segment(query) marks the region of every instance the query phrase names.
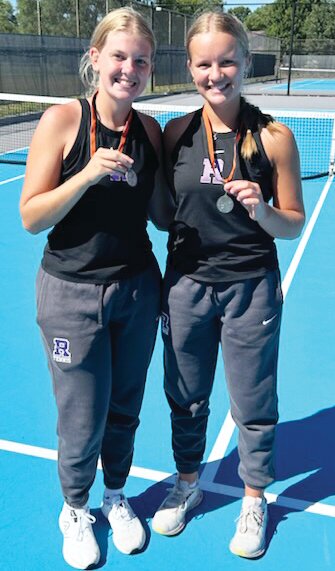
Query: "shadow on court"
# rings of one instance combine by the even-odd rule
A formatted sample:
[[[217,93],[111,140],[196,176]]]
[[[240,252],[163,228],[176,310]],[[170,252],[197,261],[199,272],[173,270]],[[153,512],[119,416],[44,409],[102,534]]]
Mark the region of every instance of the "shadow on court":
[[[284,481],[292,477],[302,475],[299,480],[285,489],[281,495],[286,497],[304,501],[311,505],[329,497],[335,495],[335,461],[333,440],[335,421],[335,406],[320,411],[312,416],[295,421],[279,424],[277,436],[275,469],[276,469],[276,481]],[[271,505],[269,534],[270,539],[276,531],[280,523],[286,520],[289,514],[299,510],[286,507]]]
[[[279,424],[277,428],[275,461],[276,481],[284,481],[294,477],[298,479],[295,483],[286,488],[278,498],[283,496],[313,504],[335,494],[335,461],[332,445],[335,422],[335,407],[320,411],[309,417],[289,422]],[[164,481],[151,486],[138,496],[131,499],[131,504],[143,521],[151,518],[165,496],[167,490],[173,486],[169,483]],[[237,474],[238,462],[237,448],[220,462],[215,480],[216,483],[243,488],[243,484]],[[188,522],[192,519],[202,517],[207,513],[224,507],[239,500],[232,497],[220,494],[205,492],[203,503],[188,515]],[[300,510],[292,508],[287,508],[274,503],[269,506],[268,544],[270,542],[280,523],[286,520],[289,514]]]
[[[300,479],[286,488],[278,498],[283,496],[297,500],[302,500],[311,504],[315,503],[335,494],[335,459],[332,450],[332,439],[335,423],[335,407],[320,411],[312,416],[294,421],[278,424],[276,438],[276,453],[275,457],[276,481],[283,481],[295,477]],[[154,484],[135,497],[130,498],[130,502],[134,510],[140,518],[146,530],[147,540],[142,552],[146,550],[150,542],[151,533],[148,522],[153,516],[156,510],[166,495],[167,491],[173,485],[168,481],[162,481]],[[219,509],[239,500],[229,496],[205,491],[203,502],[187,516],[187,524],[193,519],[205,518],[205,514]],[[237,448],[219,463],[215,482],[221,484],[243,488],[243,484],[237,474],[238,462]],[[97,508],[90,512],[98,519],[94,528],[101,551],[101,560],[97,568],[101,567],[106,563],[109,539],[111,530],[107,521]],[[300,510],[292,508],[286,508],[275,503],[269,505],[268,546],[280,523],[285,521],[289,514]]]

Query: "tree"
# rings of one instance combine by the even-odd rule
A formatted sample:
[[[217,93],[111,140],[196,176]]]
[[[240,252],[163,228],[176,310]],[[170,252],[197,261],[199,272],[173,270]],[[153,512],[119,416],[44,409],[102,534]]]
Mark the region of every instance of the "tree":
[[[242,6],[238,6],[230,9],[229,8],[228,13],[233,15],[239,19],[240,21],[244,23],[247,17],[252,13],[250,9],[248,7]]]
[[[42,34],[50,35],[71,36],[77,36],[77,26],[79,26],[80,37],[90,37],[97,23],[106,14],[106,0],[79,0],[79,3],[75,0],[39,0],[40,12],[40,25]],[[18,12],[17,16],[19,32],[25,33],[38,34],[38,5],[37,0],[17,0],[17,6]],[[120,5],[119,1],[109,0],[109,10]],[[79,18],[77,18],[76,7],[79,6]]]
[[[206,10],[223,9],[223,2],[219,0],[163,0],[160,4],[159,0],[156,4],[170,10],[178,12],[182,14],[190,15],[195,16]]]
[[[262,31],[267,32],[268,29],[271,23],[272,6],[273,5],[269,4],[258,8],[254,11],[249,14],[244,22],[246,27],[250,31]]]
[[[5,33],[14,33],[16,29],[16,25],[17,25],[13,7],[9,1],[5,0],[0,0],[0,32]]]
[[[334,50],[335,30],[335,3],[332,1],[327,1],[320,4],[314,5],[311,12],[306,19],[303,26],[303,32],[306,39],[304,43],[304,51],[308,53],[318,52],[319,53],[329,53],[329,49]]]
[[[296,9],[294,27],[294,42],[304,40],[308,37],[317,38],[334,38],[335,19],[334,16],[334,0],[276,0],[272,3],[257,9],[246,18],[245,23],[246,27],[251,31],[263,31],[266,35],[280,38],[282,43],[282,48],[287,51],[289,47],[292,22],[293,3],[296,2]]]

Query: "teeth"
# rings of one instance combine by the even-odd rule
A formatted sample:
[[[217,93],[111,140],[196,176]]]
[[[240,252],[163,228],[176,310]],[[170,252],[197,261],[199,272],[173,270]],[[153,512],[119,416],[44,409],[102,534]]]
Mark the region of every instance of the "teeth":
[[[117,82],[122,85],[129,86],[134,86],[136,82],[124,79],[116,79],[116,83]]]
[[[229,86],[230,85],[218,86],[212,86],[214,85],[208,87],[213,90],[223,91],[226,90]]]

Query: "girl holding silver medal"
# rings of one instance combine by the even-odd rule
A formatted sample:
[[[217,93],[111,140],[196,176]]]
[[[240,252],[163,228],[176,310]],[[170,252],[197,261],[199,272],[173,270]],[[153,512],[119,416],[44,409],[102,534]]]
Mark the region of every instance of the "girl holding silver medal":
[[[163,190],[159,156],[161,129],[155,120],[132,109],[132,102],[144,89],[151,73],[155,48],[154,36],[145,19],[131,8],[120,8],[108,14],[98,25],[92,36],[91,47],[82,62],[81,75],[93,96],[50,108],[41,118],[30,147],[25,182],[20,205],[23,224],[33,234],[51,227],[37,280],[38,320],[49,363],[58,412],[58,466],[64,501],[59,520],[60,529],[63,535],[63,556],[67,563],[77,569],[84,569],[99,562],[100,552],[92,527],[95,520],[88,507],[89,492],[95,478],[98,459],[101,454],[105,488],[101,508],[113,531],[113,543],[122,553],[130,554],[143,548],[146,538],[145,529],[125,497],[123,489],[130,469],[147,371],[154,346],[160,309],[161,276],[146,229],[148,215],[160,229],[168,226],[173,208]]]
[[[163,289],[162,329],[165,351],[165,392],[171,409],[173,450],[178,474],[175,484],[153,517],[153,529],[160,534],[175,535],[184,528],[186,513],[201,503],[203,495],[197,479],[205,448],[209,406],[219,345],[222,349],[232,416],[239,430],[239,474],[244,486],[244,496],[235,534],[230,544],[232,553],[248,558],[259,557],[266,549],[267,510],[264,489],[274,480],[273,455],[275,428],[278,418],[276,384],[279,335],[282,309],[282,298],[278,263],[274,238],[295,238],[301,233],[305,218],[302,197],[298,151],[291,131],[245,101],[241,94],[242,84],[250,64],[248,38],[241,22],[231,15],[220,12],[207,12],[198,17],[189,30],[187,42],[188,64],[197,90],[204,98],[204,108],[169,122],[164,132],[168,180],[177,205],[175,220],[170,229],[169,253]]]

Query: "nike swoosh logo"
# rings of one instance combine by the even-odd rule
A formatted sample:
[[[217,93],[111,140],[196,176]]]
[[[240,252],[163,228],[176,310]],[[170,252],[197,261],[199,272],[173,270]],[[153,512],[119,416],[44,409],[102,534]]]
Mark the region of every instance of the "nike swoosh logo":
[[[277,314],[275,314],[275,315],[268,319],[262,321],[262,324],[265,325],[269,324],[271,322],[276,318]]]

